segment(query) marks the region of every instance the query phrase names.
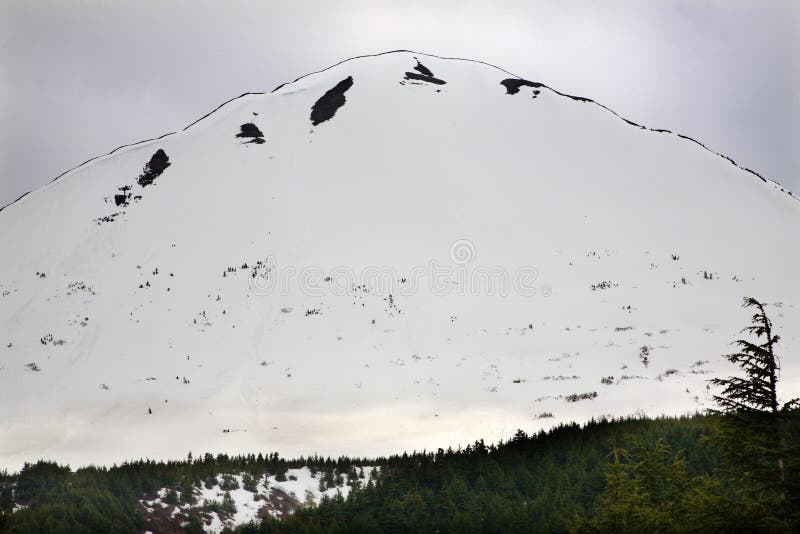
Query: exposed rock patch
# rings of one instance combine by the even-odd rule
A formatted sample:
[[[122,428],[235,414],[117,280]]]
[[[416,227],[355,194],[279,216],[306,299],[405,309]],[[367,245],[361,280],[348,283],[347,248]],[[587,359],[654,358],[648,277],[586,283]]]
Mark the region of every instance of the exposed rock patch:
[[[132,195],[131,190],[131,186],[127,185],[118,188],[120,193],[114,195],[115,206],[128,206],[130,202]]]
[[[310,117],[312,124],[315,126],[332,118],[341,107],[345,104],[346,100],[344,93],[351,88],[353,84],[353,80],[352,75],[348,77],[326,92],[323,96],[318,99],[312,107]]]
[[[500,82],[506,89],[506,94],[514,95],[518,93],[521,87],[525,86],[530,87],[537,89],[543,87],[543,84],[536,82],[532,82],[527,80],[515,78],[508,78],[510,79],[505,79]]]
[[[265,142],[263,134],[259,128],[253,123],[248,123],[240,125],[240,132],[235,136],[238,138],[250,139],[243,143],[250,143],[261,144]]]
[[[416,73],[410,72],[406,72],[404,79],[407,80],[417,80],[421,81],[435,84],[442,85],[446,84],[446,81],[434,77]]]
[[[417,65],[413,68],[416,70],[421,74],[432,78],[434,75],[427,67],[422,64],[417,59]]]
[[[165,169],[171,165],[169,158],[163,149],[158,149],[144,168],[142,173],[137,180],[140,186],[144,187],[152,184],[155,179],[162,174]]]

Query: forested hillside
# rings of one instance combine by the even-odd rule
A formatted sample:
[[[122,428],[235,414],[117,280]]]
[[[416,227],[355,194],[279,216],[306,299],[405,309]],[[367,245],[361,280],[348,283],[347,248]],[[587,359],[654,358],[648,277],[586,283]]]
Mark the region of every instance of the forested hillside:
[[[171,487],[177,500],[219,473],[245,473],[257,480],[267,474],[280,475],[290,468],[305,466],[336,475],[351,472],[354,465],[381,465],[381,476],[352,484],[347,498],[324,498],[319,506],[300,507],[293,515],[238,527],[237,532],[527,532],[658,531],[780,531],[784,528],[776,522],[769,492],[752,492],[754,481],[731,476],[712,440],[720,420],[719,416],[698,416],[680,418],[596,420],[582,426],[565,424],[531,436],[521,431],[504,443],[490,445],[479,441],[458,450],[425,451],[369,460],[357,458],[324,459],[315,457],[287,461],[274,454],[232,457],[211,455],[174,462],[138,461],[108,469],[84,468],[74,472],[46,461],[26,466],[19,474],[3,476],[3,532],[143,532],[148,528],[148,511],[139,504],[143,495]],[[790,529],[800,528],[797,515],[800,479],[796,449],[786,460],[792,513]],[[187,520],[153,532],[201,532],[208,517],[203,509],[194,509]],[[800,444],[800,415],[796,410],[783,419],[788,445]],[[16,504],[26,506],[12,514],[11,485],[16,484]]]

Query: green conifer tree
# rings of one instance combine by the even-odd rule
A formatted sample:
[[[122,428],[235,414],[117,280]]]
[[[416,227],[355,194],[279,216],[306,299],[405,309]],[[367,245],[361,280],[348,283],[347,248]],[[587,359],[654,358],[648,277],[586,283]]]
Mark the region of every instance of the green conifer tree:
[[[800,450],[796,443],[787,442],[786,421],[793,415],[797,415],[800,399],[794,399],[781,404],[777,389],[781,364],[774,350],[780,338],[774,332],[773,326],[764,309],[764,304],[747,296],[742,307],[754,307],[756,311],[752,318],[752,324],[741,331],[755,337],[755,341],[740,338],[734,342],[740,351],[723,357],[740,367],[745,377],[734,376],[711,380],[712,384],[722,388],[721,394],[713,396],[718,408],[710,412],[721,416],[718,431],[713,438],[727,464],[728,472],[745,485],[746,504],[760,509],[766,527],[791,532],[793,523],[797,526],[800,503],[798,488],[798,457]]]

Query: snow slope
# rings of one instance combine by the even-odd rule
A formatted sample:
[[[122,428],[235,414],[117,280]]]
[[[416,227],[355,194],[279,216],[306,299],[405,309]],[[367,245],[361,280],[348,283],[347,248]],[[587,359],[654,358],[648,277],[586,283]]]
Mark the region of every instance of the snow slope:
[[[800,393],[800,283],[800,202],[779,188],[686,138],[628,123],[603,106],[535,84],[500,83],[515,76],[483,63],[398,52],[349,60],[263,94],[249,94],[230,101],[181,132],[131,146],[87,163],[0,211],[0,464],[11,469],[39,456],[79,464],[112,462],[141,457],[182,457],[188,452],[279,451],[285,456],[313,453],[373,455],[508,437],[512,432],[605,414],[680,413],[708,407],[707,378],[731,372],[720,357],[750,317],[739,305],[746,294],[767,302],[780,335],[785,395]],[[136,183],[143,168],[161,148],[171,164],[146,187]],[[248,122],[257,126],[264,143],[237,136]],[[589,398],[570,402],[568,395],[585,393]]]

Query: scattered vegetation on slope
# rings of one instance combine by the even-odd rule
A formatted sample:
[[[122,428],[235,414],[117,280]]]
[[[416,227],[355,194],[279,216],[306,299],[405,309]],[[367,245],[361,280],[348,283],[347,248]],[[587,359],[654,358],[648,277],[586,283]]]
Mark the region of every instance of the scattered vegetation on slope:
[[[651,532],[800,532],[800,407],[797,399],[780,404],[778,392],[779,365],[775,350],[778,340],[761,302],[746,298],[744,306],[757,308],[752,325],[744,330],[756,340],[737,340],[740,352],[726,356],[746,375],[712,381],[723,389],[715,398],[719,409],[709,414],[675,418],[633,418],[592,420],[585,425],[565,424],[531,435],[519,430],[509,441],[488,445],[482,439],[464,448],[416,452],[372,460],[343,457],[335,460],[316,457],[286,461],[276,454],[240,456],[210,455],[173,462],[136,461],[109,468],[88,467],[74,471],[46,460],[27,465],[17,474],[0,473],[0,532],[141,532],[148,521],[140,499],[166,489],[166,499],[176,500],[222,478],[222,486],[234,490],[234,472],[247,486],[267,473],[285,481],[287,469],[307,466],[314,472],[324,472],[319,489],[334,487],[345,474],[355,481],[357,465],[380,465],[380,477],[352,486],[346,497],[324,498],[318,506],[297,502],[295,513],[280,520],[263,514],[262,520],[237,527],[234,531],[245,534],[284,532]],[[199,512],[170,527],[170,532],[200,532],[204,526]],[[231,502],[219,502],[217,514],[224,512]]]

